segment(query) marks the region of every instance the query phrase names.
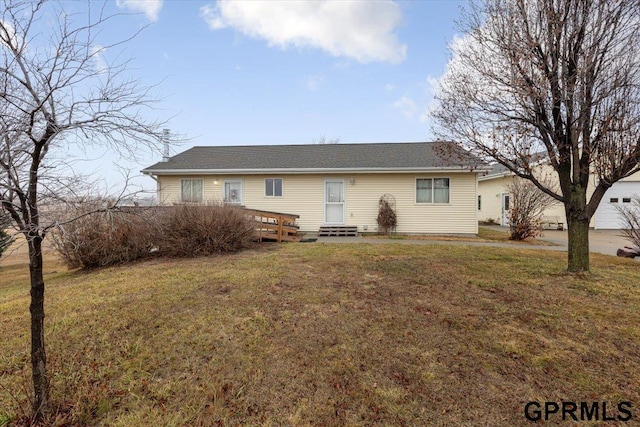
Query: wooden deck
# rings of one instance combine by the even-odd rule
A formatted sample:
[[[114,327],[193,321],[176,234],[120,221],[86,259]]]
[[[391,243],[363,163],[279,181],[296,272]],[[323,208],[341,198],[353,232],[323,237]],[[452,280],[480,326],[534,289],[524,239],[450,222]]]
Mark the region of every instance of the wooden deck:
[[[245,212],[255,220],[257,224],[256,231],[258,241],[297,242],[301,240],[301,236],[298,232],[299,228],[296,223],[299,215],[268,211],[249,209],[244,208]]]

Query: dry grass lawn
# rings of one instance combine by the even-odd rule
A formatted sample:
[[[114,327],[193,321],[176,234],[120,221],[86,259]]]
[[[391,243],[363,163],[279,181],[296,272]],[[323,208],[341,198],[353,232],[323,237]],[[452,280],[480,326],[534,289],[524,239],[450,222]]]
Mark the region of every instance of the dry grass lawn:
[[[543,246],[555,246],[550,242],[535,238],[529,238],[519,241],[514,241],[509,239],[509,233],[505,231],[480,226],[477,236],[447,235],[419,235],[397,234],[384,235],[372,234],[365,235],[366,238],[381,239],[404,240],[417,240],[440,241],[447,241],[470,242],[483,243],[494,242],[524,245]]]
[[[636,262],[592,254],[593,274],[582,276],[564,274],[566,254],[543,251],[458,246],[282,244],[225,256],[187,260],[155,260],[89,272],[68,272],[54,261],[47,269],[47,340],[54,403],[58,406],[57,425],[86,426],[423,426],[527,426],[523,411],[527,401],[608,401],[613,408],[621,400],[633,402],[631,426],[640,419],[640,271]],[[17,420],[27,405],[25,390],[28,384],[28,281],[25,265],[2,266],[0,281],[0,420]],[[554,418],[544,425],[573,425]]]

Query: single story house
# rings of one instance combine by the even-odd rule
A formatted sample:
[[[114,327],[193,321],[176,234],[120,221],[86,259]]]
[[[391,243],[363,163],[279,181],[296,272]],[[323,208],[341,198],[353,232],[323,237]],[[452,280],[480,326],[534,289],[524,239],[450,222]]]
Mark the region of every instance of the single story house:
[[[400,233],[477,234],[478,230],[477,191],[477,177],[488,170],[488,166],[453,142],[436,141],[415,143],[314,144],[300,145],[208,146],[197,146],[146,168],[142,172],[157,180],[159,204],[222,202],[241,205],[248,208],[299,215],[298,224],[301,231],[317,232],[321,226],[356,226],[359,232],[377,232],[378,205],[381,196],[389,195],[394,199],[398,222],[396,231]]]
[[[514,174],[501,164],[495,164],[489,172],[478,177],[478,220],[483,221],[491,220],[502,225],[508,225],[508,213],[511,202],[507,187],[515,179]],[[632,199],[640,197],[640,173],[637,173],[614,184],[605,194],[591,220],[590,226],[595,229],[620,229],[625,227],[617,208],[631,203]],[[556,218],[566,227],[566,217],[563,203],[557,202],[544,211],[544,217],[548,219]],[[550,166],[542,164],[539,167],[541,173],[555,178],[555,172]],[[595,187],[597,177],[592,174],[586,196],[590,197]]]

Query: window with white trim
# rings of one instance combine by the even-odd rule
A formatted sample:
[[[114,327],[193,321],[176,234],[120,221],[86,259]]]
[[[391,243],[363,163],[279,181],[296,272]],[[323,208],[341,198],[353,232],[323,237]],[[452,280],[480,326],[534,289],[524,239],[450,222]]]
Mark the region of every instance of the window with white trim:
[[[416,203],[449,203],[450,195],[450,178],[416,178]]]
[[[265,197],[282,197],[283,191],[283,178],[266,178],[265,181]]]
[[[202,203],[203,199],[203,179],[181,179],[181,203]]]

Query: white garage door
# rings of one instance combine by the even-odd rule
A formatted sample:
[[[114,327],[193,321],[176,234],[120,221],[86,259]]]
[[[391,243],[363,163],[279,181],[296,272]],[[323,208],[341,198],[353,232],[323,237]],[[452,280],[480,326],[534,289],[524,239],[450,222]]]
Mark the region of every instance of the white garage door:
[[[624,226],[619,213],[617,207],[630,206],[632,198],[640,197],[640,182],[618,182],[613,185],[605,194],[598,207],[595,214],[595,221],[594,225],[595,229],[620,229]]]

